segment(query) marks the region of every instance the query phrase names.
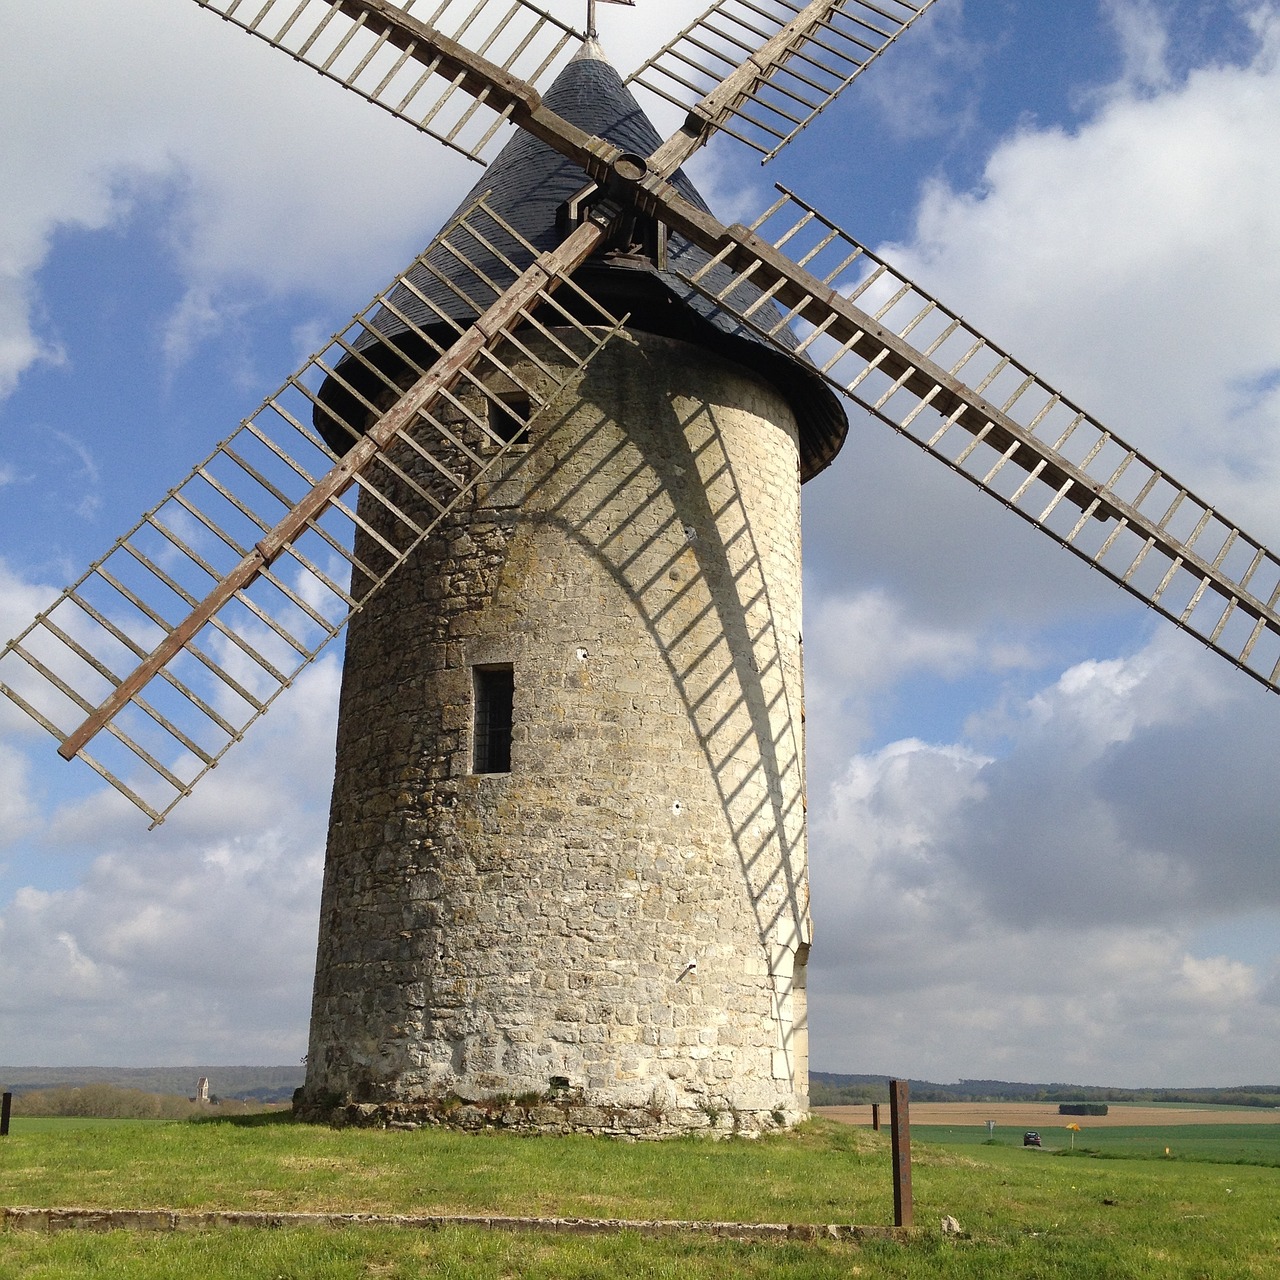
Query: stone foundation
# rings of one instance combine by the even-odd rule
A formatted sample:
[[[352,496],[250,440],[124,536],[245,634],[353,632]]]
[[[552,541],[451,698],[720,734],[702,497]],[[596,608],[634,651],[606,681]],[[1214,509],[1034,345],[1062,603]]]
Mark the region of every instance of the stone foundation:
[[[584,1133],[627,1140],[653,1140],[699,1133],[712,1137],[754,1137],[784,1129],[807,1117],[804,1113],[789,1113],[779,1109],[769,1113],[749,1112],[708,1104],[703,1108],[664,1112],[657,1109],[590,1105],[580,1098],[559,1100],[490,1099],[471,1103],[452,1096],[435,1102],[375,1104],[362,1104],[322,1098],[314,1102],[302,1098],[295,1108],[296,1119],[339,1127],[367,1127],[408,1131],[426,1127],[446,1127],[475,1132],[500,1129],[520,1133],[546,1135]]]

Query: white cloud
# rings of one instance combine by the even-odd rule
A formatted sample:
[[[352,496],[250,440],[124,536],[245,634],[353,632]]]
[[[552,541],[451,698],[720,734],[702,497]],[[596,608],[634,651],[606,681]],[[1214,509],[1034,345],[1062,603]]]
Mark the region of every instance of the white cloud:
[[[305,1044],[307,1004],[318,896],[321,833],[313,817],[294,834],[282,823],[250,837],[186,842],[135,835],[127,842],[109,835],[102,842],[113,850],[98,856],[75,887],[48,891],[24,887],[0,914],[0,981],[6,994],[0,1005],[0,1037],[9,1060],[58,1064],[103,1060],[123,1064],[253,1058],[263,1061],[295,1061]],[[290,804],[286,817],[303,816]]]
[[[914,616],[911,602],[878,586],[848,594],[818,593],[805,621],[807,755],[811,790],[821,792],[850,751],[868,738],[884,705],[906,681],[924,676],[955,682],[1034,665],[1026,643],[1013,639],[988,621],[985,627],[961,619],[949,625],[945,620]]]
[[[815,923],[815,1037],[829,1064],[859,1062],[867,1069],[895,1069],[892,1054],[909,1054],[911,1073],[998,1075],[1002,1061],[1021,1078],[1096,1081],[1103,1061],[1117,1083],[1265,1078],[1271,1060],[1267,1039],[1280,1025],[1258,966],[1192,950],[1203,925],[1280,905],[1272,858],[1280,805],[1247,769],[1248,760],[1270,761],[1280,747],[1275,708],[1227,673],[1205,682],[1191,646],[1163,633],[1132,659],[1083,663],[1025,701],[1021,714],[996,716],[1000,753],[981,754],[971,746],[900,742],[854,757],[828,796],[811,796]],[[1195,1028],[1210,1018],[1232,1042],[1232,1056],[1202,1041]],[[908,1032],[912,1009],[929,1028]],[[881,1027],[889,1007],[899,1016]]]
[[[158,0],[124,0],[107,7],[89,0],[49,0],[14,12],[6,28],[6,75],[0,79],[0,109],[9,125],[0,141],[0,171],[24,199],[6,201],[0,212],[0,396],[34,360],[61,358],[56,339],[40,309],[33,279],[61,229],[116,226],[147,202],[166,208],[169,251],[190,292],[173,321],[171,354],[200,336],[196,312],[207,329],[222,306],[243,297],[306,290],[353,307],[423,247],[461,189],[476,176],[475,166],[204,12]]]
[[[1158,94],[1149,88],[1160,53],[1129,54],[1147,70],[1112,87],[1094,115],[1077,129],[1024,127],[995,148],[979,189],[961,192],[938,180],[924,192],[911,241],[888,249],[888,257],[1006,345],[1016,336],[1016,353],[1125,436],[1275,541],[1280,532],[1272,498],[1280,474],[1280,405],[1275,386],[1280,359],[1280,321],[1271,302],[1280,288],[1280,169],[1271,161],[1280,115],[1280,15],[1269,4],[1256,9],[1257,52],[1249,63],[1204,65]],[[1145,6],[1118,5],[1128,30],[1150,26]],[[1160,44],[1158,23],[1149,43]]]
[[[42,608],[49,604],[55,593],[55,589],[45,583],[31,583],[14,573],[4,558],[0,556],[0,630],[7,636],[15,635]]]
[[[914,982],[909,939],[898,939],[858,986],[840,983],[818,968],[812,974],[813,1035],[822,1047],[815,1068],[836,1071],[858,1062],[868,1069],[935,1079],[996,1078],[1138,1086],[1260,1083],[1274,1076],[1274,1043],[1280,1028],[1280,1010],[1267,1001],[1257,972],[1223,957],[1200,959],[1187,954],[1184,938],[1176,932],[1142,930],[994,932],[980,924],[969,924],[964,938],[945,931],[929,941],[929,957],[944,976],[931,985]],[[895,983],[895,960],[905,963],[905,978]]]
[[[986,50],[965,32],[965,9],[963,0],[935,6],[924,20],[915,25],[908,36],[877,62],[874,69],[858,82],[856,93],[877,108],[879,127],[897,140],[910,140],[943,132],[955,136],[968,132],[977,119],[977,94],[971,90],[957,95],[957,81],[972,80],[980,72]]]
[[[908,614],[906,601],[893,597],[880,587],[843,597],[830,594],[823,597],[810,620],[807,642],[818,650],[819,670],[847,687],[874,690],[901,678],[908,671],[925,671],[955,676],[977,661],[990,670],[1023,664],[1028,658],[1022,647],[980,636],[971,629],[916,622]]]
[[[53,742],[0,743],[0,823],[10,861],[8,880],[18,886],[0,912],[0,1033],[8,1060],[62,1064],[84,1062],[294,1061],[304,1050],[336,715],[338,661],[328,656],[307,670],[293,689],[157,831],[145,832],[145,820],[123,797],[104,787],[59,804],[45,796],[38,810],[30,792],[37,751],[52,759]]]
[[[16,843],[28,834],[35,826],[39,817],[31,795],[31,768],[26,755],[0,740],[0,851]]]
[[[1103,8],[1114,28],[1124,56],[1124,74],[1119,84],[1111,88],[1110,92],[1134,94],[1147,90],[1167,89],[1172,81],[1168,64],[1169,36],[1164,17],[1151,0],[1105,0]]]

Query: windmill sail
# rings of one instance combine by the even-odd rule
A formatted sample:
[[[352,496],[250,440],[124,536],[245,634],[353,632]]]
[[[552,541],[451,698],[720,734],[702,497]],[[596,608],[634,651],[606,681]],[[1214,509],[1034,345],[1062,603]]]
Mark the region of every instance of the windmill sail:
[[[799,350],[817,358],[822,377],[1270,687],[1280,683],[1280,563],[1258,543],[790,192],[750,229],[725,227],[669,178],[715,126],[743,136],[788,76],[817,59],[829,71],[789,130],[765,129],[779,147],[932,4],[887,0],[818,0],[802,10],[776,0],[738,11],[724,0],[655,58],[638,83],[701,43],[708,81],[733,48],[751,47],[745,63],[690,103],[690,123],[642,160],[577,127],[546,105],[522,75],[543,76],[574,33],[523,0],[498,13],[484,0],[464,14],[448,0],[422,22],[388,0],[196,0],[452,146],[476,157],[505,117],[582,167],[584,190],[567,205],[585,219],[558,250],[520,277],[522,292],[509,292],[518,268],[472,271],[484,299],[467,299],[472,314],[494,306],[454,347],[455,364],[431,364],[443,349],[436,321],[461,329],[457,310],[446,306],[427,320],[400,305],[432,250],[288,384],[0,656],[0,689],[134,800],[158,821],[296,675],[403,556],[435,526],[404,519],[404,541],[384,547],[389,562],[367,565],[353,552],[352,530],[368,528],[340,496],[354,482],[378,499],[378,470],[397,474],[386,444],[414,447],[452,488],[441,514],[475,488],[511,446],[509,433],[460,463],[453,414],[490,431],[489,411],[450,391],[453,376],[506,413],[492,378],[513,378],[500,353],[522,325],[546,326],[551,293],[633,210],[672,232],[672,269],[689,288],[792,361]],[[577,326],[586,359],[614,323],[583,299],[553,321]],[[463,257],[480,244],[520,240],[510,228],[486,231],[474,218],[448,242]],[[344,387],[351,416],[337,426],[319,388]],[[105,727],[112,760],[88,757],[85,744]],[[543,383],[520,392],[531,413],[556,389]],[[393,373],[372,354],[401,346]],[[140,768],[159,798],[131,782]],[[403,397],[405,368],[421,377]],[[319,405],[322,431],[305,426]],[[380,422],[348,450],[370,418]]]
[[[617,157],[591,149],[592,140],[543,107],[538,91],[581,34],[526,0],[514,0],[508,9],[496,0],[481,0],[471,9],[456,0],[445,0],[424,18],[410,14],[414,0],[396,6],[388,0],[194,0],[201,5],[473,159],[480,161],[504,121],[511,120],[577,162],[598,181]],[[814,0],[803,8],[787,0],[720,0],[629,79],[687,110],[687,124],[649,157],[648,172],[668,177],[719,128],[772,158],[932,5],[935,0]]]
[[[397,5],[385,0],[195,0],[201,5],[472,159],[480,161],[488,144],[512,112],[519,93],[543,82],[576,48],[582,34],[527,0],[481,0],[476,4],[445,0],[430,10],[430,24],[412,19],[413,0]],[[488,75],[476,81],[450,55],[464,47],[487,62]]]
[[[720,0],[631,75],[627,84],[638,84],[688,112],[691,120],[683,139],[686,155],[716,128],[762,152],[762,164],[777,154],[933,4],[934,0],[816,0],[804,7],[787,0]]]
[[[60,754],[79,757],[159,823],[442,520],[503,466],[529,421],[616,330],[618,324],[570,284],[570,306],[552,296],[564,278],[547,255],[520,274],[502,249],[520,242],[516,232],[481,203],[465,211],[415,263],[288,381],[0,655],[0,690],[60,740]],[[467,271],[467,305],[482,319],[467,329],[422,291],[442,253],[470,265],[484,252],[483,268]],[[354,485],[386,512],[380,533],[342,496]],[[434,514],[426,522],[405,513],[386,494],[406,484]],[[531,333],[570,359],[551,365],[529,343]],[[357,527],[376,543],[377,560],[363,559],[354,548]],[[585,255],[599,234],[589,226],[565,250]],[[532,380],[513,371],[517,355],[537,372]]]
[[[748,230],[730,229],[718,259],[688,277],[691,283],[761,336],[774,340],[797,322],[809,328],[800,345],[817,359],[823,376],[837,388],[1273,690],[1280,690],[1280,560],[1240,528],[806,203],[788,191]],[[733,265],[733,279],[707,289],[714,268]],[[769,303],[785,306],[781,319]]]

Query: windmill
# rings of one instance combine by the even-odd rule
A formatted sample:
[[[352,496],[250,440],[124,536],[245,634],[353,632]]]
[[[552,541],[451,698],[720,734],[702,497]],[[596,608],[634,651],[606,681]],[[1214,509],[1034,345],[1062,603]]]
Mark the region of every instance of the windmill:
[[[444,1093],[553,1092],[582,1127],[660,1122],[678,1128],[733,1108],[752,1126],[804,1110],[803,970],[807,952],[794,565],[785,565],[798,479],[830,462],[841,438],[822,387],[856,401],[1271,687],[1275,685],[1280,570],[1260,546],[789,191],[751,228],[721,226],[677,175],[681,163],[716,129],[771,154],[928,5],[716,6],[647,63],[634,80],[677,102],[688,121],[670,140],[639,148],[587,130],[556,108],[555,86],[603,76],[598,56],[563,65],[578,35],[531,6],[422,21],[381,0],[208,6],[467,154],[480,155],[504,117],[578,174],[554,208],[555,245],[480,188],[426,253],[4,653],[4,692],[159,820],[354,612],[335,811],[307,1101],[317,1110],[348,1101],[367,1119],[404,1119]],[[390,714],[427,685],[355,677],[401,659],[407,635],[457,601],[429,593],[444,576],[484,598],[485,628],[438,633],[431,734]],[[631,810],[610,812],[586,767],[610,751],[650,769]],[[634,354],[669,377],[666,404],[627,408],[614,397]],[[651,439],[636,464],[614,427],[673,417],[685,455]],[[536,763],[577,763],[556,791],[511,793]],[[483,862],[477,850],[514,844],[509,823],[555,858]],[[708,387],[672,356],[682,341],[703,352],[733,386]],[[609,635],[594,621],[604,585],[627,601],[626,623]],[[355,787],[375,756],[388,776],[353,821]],[[572,543],[599,572],[578,595],[562,549]],[[528,902],[564,907],[551,927],[519,917]],[[472,887],[439,885],[444,851],[473,861],[449,862]],[[556,615],[531,617],[532,593],[564,602]],[[542,937],[577,946],[518,961]],[[638,706],[661,682],[675,708]],[[696,760],[683,793],[682,743]],[[747,362],[763,377],[729,380]]]

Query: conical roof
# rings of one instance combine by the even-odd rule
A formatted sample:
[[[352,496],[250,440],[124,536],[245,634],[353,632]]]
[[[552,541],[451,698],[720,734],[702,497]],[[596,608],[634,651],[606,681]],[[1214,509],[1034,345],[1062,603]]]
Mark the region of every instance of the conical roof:
[[[691,341],[746,365],[768,377],[788,399],[800,424],[801,477],[807,479],[828,465],[843,442],[848,423],[839,401],[803,355],[784,356],[692,290],[675,272],[691,273],[709,260],[707,253],[674,234],[669,237],[665,271],[647,259],[614,255],[590,260],[575,273],[575,281],[609,310],[629,314],[629,327]],[[487,193],[487,204],[540,253],[555,248],[564,237],[557,213],[588,181],[580,167],[531,135],[521,130],[502,150],[458,207],[460,212]],[[587,41],[544,94],[545,104],[573,125],[636,155],[650,155],[663,140],[594,40]],[[415,288],[392,293],[393,306],[415,323],[430,330],[440,312],[456,321],[469,322],[476,314],[465,298],[486,295],[469,269],[440,245],[426,259],[443,280],[421,266],[408,274]],[[483,247],[472,240],[466,247],[476,269],[498,279],[506,273]],[[390,310],[374,315],[371,326],[391,338],[406,331],[405,323]],[[711,211],[682,170],[670,180],[681,195],[698,209]],[[499,247],[522,269],[533,260],[529,251],[509,240]],[[710,291],[732,278],[726,268],[716,268],[703,283]],[[791,347],[796,341],[785,326],[778,336]],[[376,338],[368,333],[359,346],[376,345]]]

